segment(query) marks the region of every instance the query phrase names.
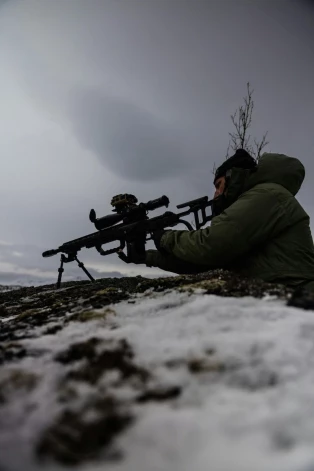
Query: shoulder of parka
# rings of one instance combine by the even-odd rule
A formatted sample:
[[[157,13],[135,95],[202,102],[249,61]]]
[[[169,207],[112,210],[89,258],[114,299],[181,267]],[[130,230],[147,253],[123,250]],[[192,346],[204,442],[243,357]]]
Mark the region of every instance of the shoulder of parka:
[[[237,201],[219,215],[213,219],[212,225],[203,229],[191,231],[167,231],[161,242],[163,248],[177,257],[186,261],[202,265],[206,264],[213,268],[220,268],[253,249],[257,246],[264,243],[274,237],[293,222],[293,218],[287,217],[284,204],[280,201],[281,190],[277,185],[261,184],[242,194]],[[288,197],[293,196],[287,192]]]

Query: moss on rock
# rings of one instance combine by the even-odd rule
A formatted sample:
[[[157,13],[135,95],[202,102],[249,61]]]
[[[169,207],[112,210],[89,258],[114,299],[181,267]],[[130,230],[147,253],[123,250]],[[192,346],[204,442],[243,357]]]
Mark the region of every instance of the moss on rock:
[[[87,311],[83,311],[73,315],[70,318],[71,321],[88,322],[86,321],[100,320],[104,319],[111,315],[116,315],[116,313],[114,309],[110,308],[107,308],[101,311],[93,311],[95,310]]]
[[[22,345],[17,342],[3,342],[0,346],[0,365],[16,359],[20,359],[24,357],[26,354],[26,350]]]
[[[0,381],[0,402],[4,403],[15,393],[24,394],[25,392],[29,392],[34,389],[38,381],[38,377],[34,373],[27,371],[19,369],[12,369],[11,371],[5,372],[4,376]]]

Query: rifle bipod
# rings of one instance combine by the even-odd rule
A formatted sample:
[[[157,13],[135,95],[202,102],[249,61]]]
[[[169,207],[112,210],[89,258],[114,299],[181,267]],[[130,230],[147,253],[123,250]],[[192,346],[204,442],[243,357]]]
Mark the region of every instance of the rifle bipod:
[[[96,281],[86,268],[83,263],[79,261],[76,255],[70,256],[69,254],[68,258],[63,254],[61,254],[60,261],[60,266],[58,269],[58,275],[57,284],[56,288],[59,289],[61,285],[61,283],[62,275],[64,271],[63,264],[66,263],[71,262],[75,260],[78,264],[78,265],[85,273],[89,278],[92,281]]]

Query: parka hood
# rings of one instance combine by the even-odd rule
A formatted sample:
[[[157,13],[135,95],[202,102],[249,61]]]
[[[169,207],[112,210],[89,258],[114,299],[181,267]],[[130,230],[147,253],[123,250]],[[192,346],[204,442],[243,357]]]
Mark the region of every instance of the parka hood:
[[[267,183],[274,183],[282,186],[295,196],[299,190],[305,177],[305,170],[303,164],[296,158],[287,156],[283,154],[268,153],[264,153],[260,159],[256,168],[252,170],[239,168],[232,168],[230,172],[230,179],[228,185],[228,190],[223,202],[223,209],[227,208],[237,200],[241,194],[249,190],[258,184]]]
[[[282,186],[295,196],[299,190],[303,182],[305,175],[305,170],[303,165],[297,158],[291,157],[282,154],[264,153],[259,161],[256,171],[249,176],[245,185],[245,191],[246,191],[258,184],[265,183],[274,183]]]

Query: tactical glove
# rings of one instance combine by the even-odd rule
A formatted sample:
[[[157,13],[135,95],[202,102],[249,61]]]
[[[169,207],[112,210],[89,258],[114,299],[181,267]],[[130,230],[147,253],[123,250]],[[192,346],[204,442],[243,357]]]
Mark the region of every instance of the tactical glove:
[[[127,255],[124,253],[122,249],[118,252],[118,257],[126,263],[143,264],[147,263],[146,262],[146,257],[145,244],[141,243],[136,243],[131,244],[128,245]]]

